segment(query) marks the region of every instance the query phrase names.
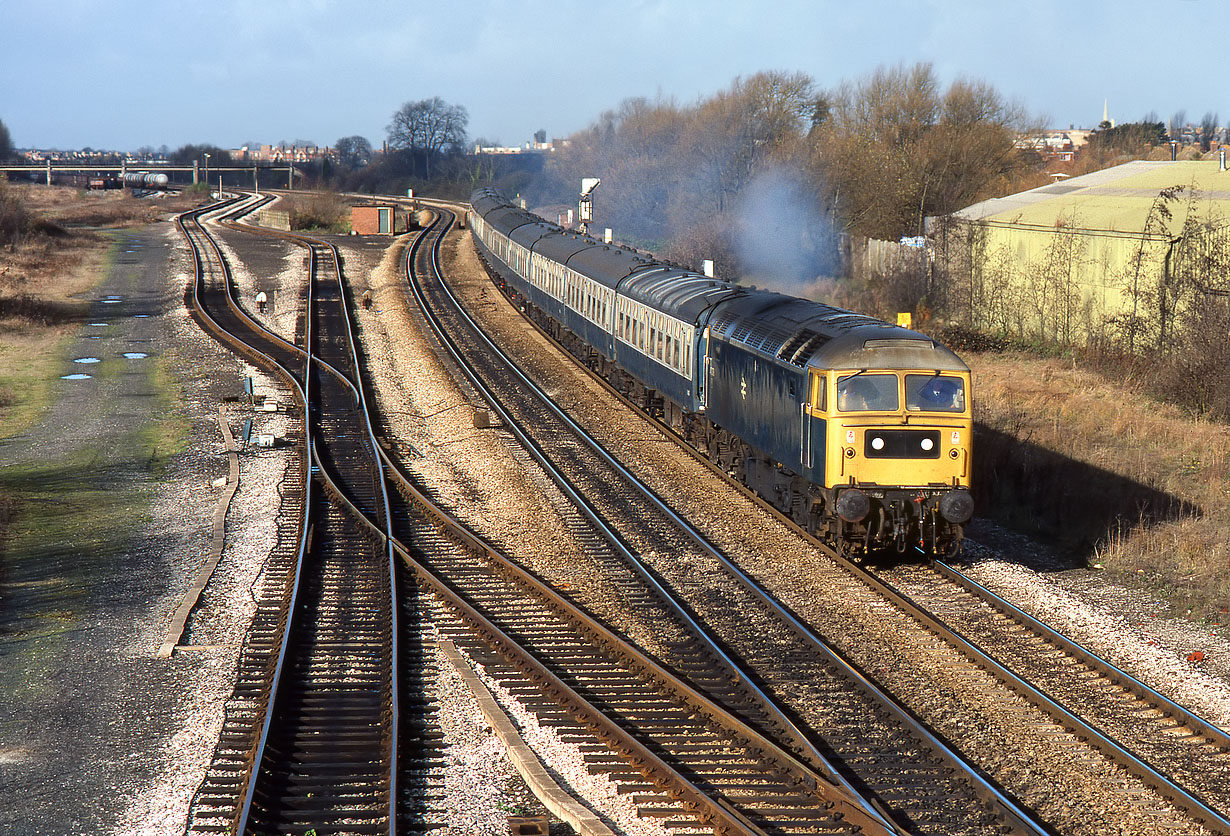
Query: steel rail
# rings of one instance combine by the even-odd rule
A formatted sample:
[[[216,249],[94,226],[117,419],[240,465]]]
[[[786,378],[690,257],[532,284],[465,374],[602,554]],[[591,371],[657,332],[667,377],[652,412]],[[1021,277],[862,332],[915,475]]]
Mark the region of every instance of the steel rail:
[[[406,546],[393,537],[388,526],[383,528],[356,505],[323,464],[314,438],[312,457],[317,463],[321,478],[333,496],[359,521],[385,542],[391,553],[395,553],[427,585],[495,639],[501,650],[520,660],[520,666],[548,679],[560,694],[571,694],[573,703],[581,706],[583,722],[599,722],[629,751],[664,774],[671,774],[675,783],[694,806],[709,809],[709,816],[751,836],[766,836],[763,832],[723,799],[716,802],[615,723],[609,720],[495,625],[489,621],[444,581],[416,560]],[[473,550],[500,557],[502,564],[515,566],[422,493],[393,467],[385,473],[402,482],[447,530]],[[726,717],[727,723],[741,725],[737,720],[652,660],[633,648],[637,665],[654,672],[678,689],[689,703],[705,705],[712,714]],[[620,639],[518,567],[518,571],[527,582],[590,629],[603,635],[608,644],[628,648]],[[753,743],[789,762],[794,758],[781,750],[770,739],[755,736]],[[838,800],[837,804],[853,824],[866,819],[866,811]],[[808,786],[819,788],[818,776],[808,777],[810,771],[804,766],[799,777]],[[361,402],[367,403],[355,390],[356,386],[334,369]],[[377,443],[375,451],[388,464],[393,464]],[[867,821],[878,831],[882,822]]]
[[[246,833],[256,783],[259,773],[258,766],[263,760],[273,719],[273,706],[288,650],[288,637],[297,608],[299,584],[310,538],[311,521],[313,512],[310,490],[305,490],[298,551],[290,585],[290,594],[282,621],[277,658],[272,670],[270,691],[264,707],[261,727],[248,760],[248,776],[241,794],[240,813],[236,820],[236,833]],[[187,232],[181,215],[176,221],[193,249],[195,264],[194,288],[192,298],[195,313],[211,332],[245,356],[261,358],[261,362],[279,370],[296,393],[305,411],[304,430],[306,444],[312,445],[311,428],[306,414],[307,398],[303,388],[292,372],[271,356],[227,331],[208,311],[200,299],[202,263],[198,245]],[[233,312],[244,320],[257,332],[274,336],[246,315],[234,300],[230,288],[229,268],[218,247],[204,228],[199,217],[206,213],[199,210],[189,214],[202,236],[211,246],[222,269],[226,300]],[[279,340],[282,344],[296,348],[283,340]],[[305,362],[310,365],[310,353]]]
[[[672,521],[704,552],[718,560],[736,582],[760,601],[812,650],[849,677],[885,708],[899,724],[969,781],[978,795],[997,810],[1003,822],[1021,833],[1042,834],[1046,829],[1001,790],[990,783],[984,776],[865,675],[837,652],[711,543],[692,525],[678,514],[629,470],[612,456],[548,397],[512,359],[508,357],[472,319],[444,282],[442,287],[482,341],[505,362],[526,388],[538,392],[548,409],[589,445],[607,464],[635,486],[647,500]],[[558,474],[536,443],[529,439],[490,391],[459,360],[466,374],[530,453],[585,515],[605,532],[611,530],[584,498],[580,497],[563,476]],[[795,724],[789,723],[790,742],[809,754],[814,751],[825,766],[847,786],[848,782],[823,756]],[[642,565],[612,530],[608,538],[637,568]],[[869,799],[880,816],[887,818],[892,815],[876,801]],[[451,338],[439,331],[442,342],[455,352]],[[663,596],[679,608],[671,595],[663,589]],[[651,577],[642,567],[638,573],[643,577]],[[742,674],[749,683],[754,681],[748,674]],[[799,746],[797,738],[803,739],[807,745]],[[653,587],[662,589],[654,579]]]
[[[1219,833],[1230,834],[1230,820],[1176,782],[1133,754],[1116,741],[1013,672],[890,584],[863,567],[837,553],[747,487],[736,482],[662,422],[644,412],[588,367],[573,358],[574,362],[607,390],[661,430],[680,447],[800,535],[812,545],[822,550],[853,577],[865,583],[927,629],[949,643],[961,653],[1095,748],[1166,797],[1179,809]],[[1016,611],[1008,617],[1033,630],[1033,622],[1041,626],[1043,638],[1056,637],[1056,644],[1072,648],[1071,655],[1089,665],[1124,677],[1124,687],[1152,702],[1155,691],[1084,648],[1073,642],[987,590],[985,596],[970,587],[969,591],[996,609]],[[1222,730],[1157,693],[1160,708],[1194,724],[1192,728],[1211,739],[1230,740]],[[1000,796],[1027,821],[1033,820],[975,771],[970,775]],[[956,570],[942,563],[948,571],[936,568],[943,575],[965,586],[955,578]],[[784,607],[780,611],[793,622],[798,622]],[[533,320],[526,318],[540,332],[550,338]],[[1140,686],[1140,692],[1128,680]]]
[[[302,349],[272,333],[249,317],[233,297],[228,268],[217,244],[198,223],[202,237],[207,241],[222,269],[228,306],[246,327],[279,346],[304,358],[303,386],[291,372],[271,357],[268,361],[278,366],[291,382],[305,409],[305,435],[309,451],[309,461],[319,474],[328,474],[311,429],[312,415],[304,386],[311,380],[313,363],[320,363],[324,373],[334,375],[350,392],[364,417],[364,428],[370,450],[379,452],[362,392],[360,365],[342,283],[340,255],[332,244],[286,235],[309,248],[309,269],[308,314],[306,318],[305,343],[310,349],[314,340],[315,279],[319,260],[314,244],[327,247],[332,258],[345,324],[351,363],[360,382],[359,387],[332,364],[321,362],[312,351]],[[292,629],[290,619],[296,610],[299,586],[295,583],[283,628],[278,658],[257,744],[250,762],[241,811],[237,821],[237,832],[244,833],[250,828],[255,788],[260,775],[259,767],[268,744],[281,677],[289,645],[287,639]],[[398,617],[394,603],[390,613],[390,635],[393,642],[390,652],[390,711],[389,716],[388,833],[393,836],[397,828],[398,740]],[[210,330],[223,337],[225,342],[248,356],[268,357],[267,353],[233,335],[226,334],[224,329],[210,318],[214,325]],[[380,457],[373,455],[377,471],[374,481],[380,491],[386,530],[392,524]],[[305,520],[295,576],[300,577],[310,529],[310,494],[308,490],[305,505]],[[391,602],[395,603],[394,575],[397,560],[390,546],[386,551],[385,560]],[[228,228],[253,232],[251,227],[228,223]]]
[[[1210,721],[1183,707],[1123,670],[1042,621],[1030,615],[944,561],[933,561],[931,565],[940,575],[961,587],[994,609],[1090,667],[1104,672],[1114,682],[1147,702],[1152,703],[1178,723],[1230,751],[1230,734]]]
[[[305,383],[311,379],[311,364],[315,363],[334,376],[351,394],[360,410],[376,470],[375,479],[383,512],[383,525],[386,535],[391,532],[392,516],[389,504],[379,446],[376,442],[361,383],[361,371],[341,269],[341,258],[334,244],[310,237],[270,231],[232,224],[231,228],[250,233],[264,234],[295,242],[307,248],[309,253],[309,279],[307,329],[305,339],[309,367],[305,374]],[[318,262],[317,247],[326,248],[332,259],[347,338],[347,348],[357,384],[333,364],[319,358],[312,349],[315,307],[318,303],[315,291]],[[395,558],[391,547],[386,547],[386,570],[390,593],[390,633],[392,641],[390,652],[390,705],[388,823],[388,836],[395,836],[397,819],[398,749],[400,713],[399,702],[399,668],[397,596],[395,589]],[[335,488],[337,484],[328,473],[329,469],[319,452],[317,440],[313,435],[310,440],[311,458],[320,474]],[[347,496],[343,504],[351,508],[356,508]],[[345,493],[338,488],[337,495],[345,498]],[[305,420],[310,424],[312,419],[305,413]]]
[[[640,579],[656,593],[678,619],[737,677],[737,681],[749,688],[784,732],[791,745],[839,785],[845,785],[848,792],[857,794],[804,733],[785,714],[772,698],[712,638],[708,632],[646,568],[620,533],[605,521],[594,507],[551,462],[545,451],[528,435],[495,394],[465,363],[459,349],[433,313],[416,280],[411,279],[412,288],[431,328],[483,398],[499,415],[509,430],[571,501],[602,534]],[[457,308],[489,347],[530,391],[538,393],[544,405],[561,421],[580,437],[591,440],[583,430],[552,401],[483,333],[448,290],[444,287]],[[595,451],[626,480],[640,484],[631,473],[599,446]],[[659,507],[701,544],[697,534],[681,519],[658,501]],[[439,270],[434,246],[432,256],[433,267]],[[447,220],[437,242],[448,232]]]
[[[795,749],[801,753],[809,769],[817,769],[827,782],[881,826],[896,832],[903,832],[876,800],[864,798],[828,760],[755,680],[720,648],[709,634],[642,564],[619,534],[606,523],[592,506],[551,463],[545,453],[521,428],[483,381],[469,368],[456,345],[434,315],[415,278],[407,272],[411,287],[430,327],[480,394],[492,407],[523,446],[584,515],[595,525],[635,572],[691,631],[736,677],[736,683],[749,689]],[[490,342],[473,321],[469,320],[491,348],[531,391],[540,391],[509,358]],[[437,219],[430,229],[442,223],[445,228],[436,236],[430,255],[434,270],[439,271],[438,254],[440,244],[451,223],[437,212]],[[576,426],[543,394],[544,404],[567,423]],[[540,587],[553,597],[558,597],[557,593],[533,579],[532,584]],[[414,255],[413,250],[407,256],[407,265],[412,264]],[[469,319],[458,302],[457,309]]]
[[[716,802],[648,748],[578,694],[518,642],[480,612],[453,586],[415,558],[409,549],[395,538],[388,538],[346,495],[327,473],[323,477],[329,487],[356,519],[369,527],[375,536],[386,538],[389,546],[424,585],[484,633],[495,650],[513,661],[522,671],[547,680],[552,693],[558,698],[567,700],[578,713],[575,719],[584,724],[599,725],[625,749],[676,783],[692,807],[708,810],[710,816],[748,836],[768,836],[739,812]],[[493,548],[411,485],[423,506],[451,533],[469,547],[488,554],[499,554]],[[667,677],[672,676],[647,657],[641,656],[641,663]],[[547,595],[562,602],[553,591],[530,578],[531,582]],[[612,634],[608,634],[613,642],[622,641]],[[604,630],[599,624],[594,629]]]

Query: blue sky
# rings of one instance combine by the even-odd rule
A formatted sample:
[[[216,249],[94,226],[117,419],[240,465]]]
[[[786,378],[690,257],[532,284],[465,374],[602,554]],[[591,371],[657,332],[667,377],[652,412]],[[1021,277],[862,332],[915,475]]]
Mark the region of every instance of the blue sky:
[[[150,0],[0,0],[0,116],[18,147],[137,149],[202,141],[233,148],[245,142],[310,140],[324,145],[357,133],[379,147],[392,113],[404,102],[437,96],[470,110],[470,135],[517,145],[543,127],[551,137],[568,135],[629,96],[664,96],[684,104],[728,86],[735,77],[769,69],[806,72],[822,88],[859,78],[879,66],[930,60],[943,83],[961,76],[986,81],[1054,126],[1096,126],[1107,98],[1112,119],[1131,122],[1154,110],[1163,121],[1182,109],[1193,122],[1211,110],[1230,122],[1227,74],[1222,68],[1230,6],[1226,0],[1035,0],[1023,4],[994,0],[825,0],[565,2],[469,0],[437,6],[377,0],[154,2]]]

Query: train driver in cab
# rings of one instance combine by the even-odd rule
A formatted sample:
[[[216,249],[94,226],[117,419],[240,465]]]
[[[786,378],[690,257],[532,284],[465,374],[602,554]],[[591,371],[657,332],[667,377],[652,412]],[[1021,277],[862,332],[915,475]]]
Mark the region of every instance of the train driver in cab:
[[[961,379],[937,375],[930,376],[918,391],[916,402],[910,405],[912,408],[928,411],[963,412],[965,407],[964,390]]]

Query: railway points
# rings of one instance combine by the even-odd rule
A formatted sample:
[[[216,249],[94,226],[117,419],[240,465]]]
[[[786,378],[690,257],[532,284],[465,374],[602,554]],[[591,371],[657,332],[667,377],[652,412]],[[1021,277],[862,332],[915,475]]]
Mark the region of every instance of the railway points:
[[[1095,814],[1132,833],[1150,824],[1180,832],[1224,832],[1224,789],[1216,777],[1226,757],[1216,728],[1143,695],[1121,698],[1115,688],[1074,669],[1069,651],[1001,649],[996,636],[1028,645],[1019,628],[989,618],[963,622],[978,604],[926,602],[994,657],[1031,653],[1038,669],[1027,674],[1050,693],[1081,679],[1104,696],[1074,697],[1084,721],[1105,730],[1118,702],[1149,721],[1127,745],[1148,768],[1123,770],[1086,729],[1044,712],[1002,685],[1002,678],[903,616],[908,605],[871,591],[875,581],[850,575],[784,519],[665,443],[670,433],[607,401],[609,390],[566,369],[482,276],[455,272],[459,265],[477,266],[463,234],[424,234],[409,262],[429,269],[432,249],[441,272],[495,340],[507,343],[573,422],[591,429],[611,461],[644,478],[657,502],[615,490],[610,476],[585,484],[606,465],[531,408],[484,388],[483,380],[462,381],[427,409],[417,393],[413,410],[390,389],[389,336],[386,317],[399,304],[410,313],[411,289],[341,272],[336,253],[320,241],[300,243],[314,287],[298,326],[276,337],[265,331],[253,294],[204,303],[231,321],[217,332],[245,333],[278,361],[256,360],[281,379],[278,401],[306,420],[287,437],[295,459],[283,487],[282,535],[303,548],[276,551],[262,576],[246,668],[265,671],[232,695],[217,760],[193,807],[200,832],[228,820],[244,831],[325,823],[330,815],[365,816],[378,828],[416,831],[448,816],[432,772],[446,751],[433,713],[398,712],[391,694],[406,680],[385,662],[329,656],[290,667],[373,672],[363,691],[377,696],[380,729],[354,763],[377,764],[365,789],[318,782],[311,801],[269,780],[309,765],[249,767],[254,749],[278,750],[278,733],[266,662],[300,645],[284,622],[286,594],[311,548],[329,548],[329,512],[347,539],[331,553],[394,571],[382,617],[365,610],[340,634],[317,633],[306,644],[346,643],[386,617],[394,635],[408,630],[397,655],[426,681],[442,676],[434,636],[447,636],[477,669],[505,710],[579,754],[578,769],[622,785],[632,812],[676,832],[794,832],[800,797],[783,785],[764,792],[722,785],[670,740],[691,740],[731,774],[772,763],[842,811],[813,820],[834,831],[930,833],[1083,832]],[[859,732],[885,746],[860,765],[833,729],[855,722],[820,682],[836,666],[902,701],[896,713],[924,720],[923,732]],[[956,785],[969,779],[894,777],[884,766],[929,737],[949,747],[1005,799],[1001,811],[962,812]],[[594,631],[642,658],[606,685],[594,682]],[[455,458],[462,450],[486,449],[522,473],[495,489]],[[945,587],[908,563],[883,575],[924,603]],[[201,237],[203,284],[226,287],[225,264],[237,254],[215,250]],[[802,634],[777,633],[772,618],[835,641],[827,661],[806,658]],[[514,521],[495,513],[501,491],[524,492],[516,503],[538,503],[541,519]],[[522,444],[565,464],[564,486],[549,484]],[[1194,790],[1205,802],[1174,804],[1177,789],[1147,774],[1151,768]],[[786,606],[777,617],[755,613],[758,585]],[[688,519],[700,522],[691,545],[662,533]],[[336,626],[356,599],[318,605]],[[618,701],[657,689],[667,698],[655,707]],[[1033,784],[1014,783],[1013,773],[1030,760],[1038,766]],[[1062,810],[1047,783],[1053,776],[1071,790]],[[397,753],[417,748],[427,760],[397,767]],[[357,588],[349,574],[325,575],[324,586]],[[268,316],[283,315],[298,303],[280,293]],[[724,560],[747,569],[746,579],[725,579]],[[497,420],[480,425],[471,415],[497,404]],[[563,533],[551,546],[531,534],[538,527]],[[348,419],[316,413],[330,398]],[[452,422],[449,439],[428,429],[437,420]],[[697,624],[714,631],[709,641],[688,635]],[[621,716],[618,728],[602,727],[600,714]],[[722,739],[742,722],[751,737]],[[569,486],[589,499],[575,506],[566,497]],[[308,522],[313,502],[334,507]],[[753,547],[730,545],[761,529]],[[531,609],[550,617],[538,625],[524,618]],[[369,425],[362,415],[365,400],[377,410]],[[393,713],[409,733],[383,725]],[[389,747],[390,738],[411,740],[409,748]],[[227,237],[259,235],[230,226]],[[452,467],[453,482],[431,479]],[[455,368],[456,360],[419,360]],[[1199,758],[1183,772],[1184,754]],[[461,325],[442,329],[457,340]],[[761,792],[763,803],[738,800]],[[385,482],[397,489],[379,500]],[[681,490],[680,479],[704,487]],[[1156,743],[1171,740],[1169,756]]]

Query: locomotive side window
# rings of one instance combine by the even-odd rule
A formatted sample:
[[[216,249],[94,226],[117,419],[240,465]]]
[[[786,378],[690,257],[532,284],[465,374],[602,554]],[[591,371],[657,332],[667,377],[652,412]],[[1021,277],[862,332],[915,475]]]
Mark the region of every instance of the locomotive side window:
[[[964,412],[965,408],[964,382],[961,378],[943,375],[938,374],[906,374],[905,382],[907,409],[912,410],[950,412]]]
[[[817,373],[813,371],[810,376],[810,390],[809,402],[815,408],[821,410],[827,410],[827,378],[822,374]]]
[[[893,411],[898,410],[898,376],[891,374],[859,374],[839,378],[837,386],[837,395],[838,409],[843,412]]]

